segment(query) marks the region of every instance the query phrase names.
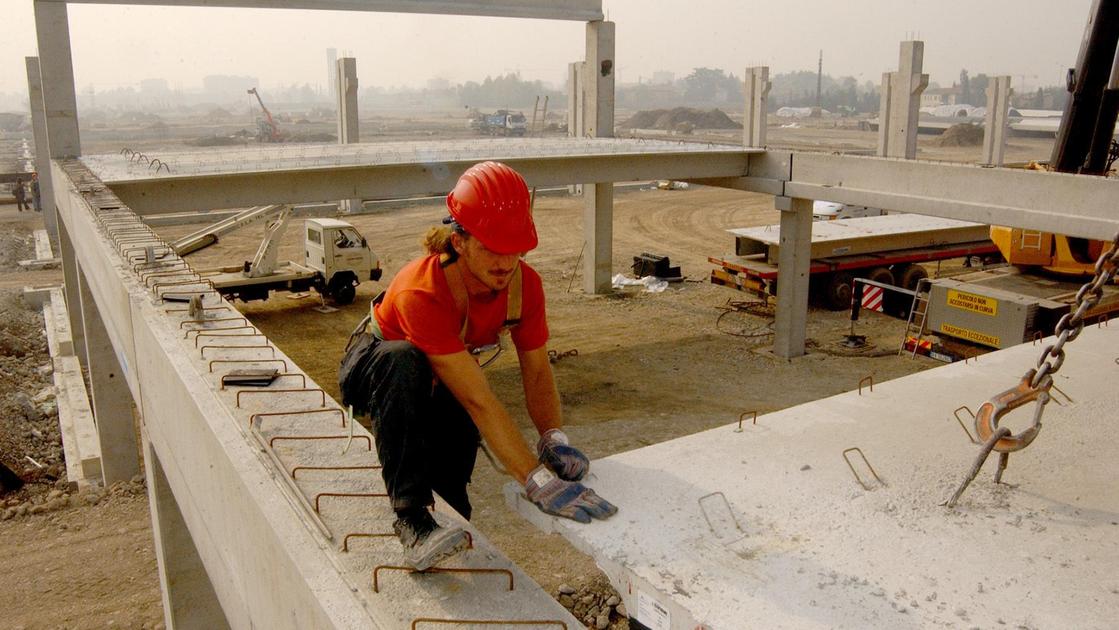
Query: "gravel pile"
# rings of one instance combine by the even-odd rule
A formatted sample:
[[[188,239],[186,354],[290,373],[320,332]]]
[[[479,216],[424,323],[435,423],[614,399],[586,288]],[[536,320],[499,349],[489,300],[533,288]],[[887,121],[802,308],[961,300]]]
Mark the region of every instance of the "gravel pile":
[[[960,123],[950,127],[942,134],[932,141],[938,146],[945,147],[978,146],[982,144],[984,136],[984,131],[982,127],[976,124],[968,123]]]
[[[628,628],[628,614],[616,591],[605,580],[583,586],[577,589],[567,584],[560,585],[556,596],[557,600],[577,618],[583,621],[587,627],[599,630]]]
[[[146,496],[145,477],[141,474],[135,476],[129,481],[122,481],[115,483],[108,489],[94,485],[77,492],[73,484],[64,480],[58,480],[46,491],[26,497],[13,496],[0,503],[0,522],[25,516],[35,515],[69,508],[97,504],[115,497],[129,497]]]
[[[623,129],[652,129],[675,130],[685,124],[693,129],[741,129],[742,125],[733,121],[721,109],[702,110],[684,107],[678,107],[670,110],[664,109],[639,111],[619,126]]]
[[[42,316],[26,304],[18,290],[0,290],[0,461],[23,479],[26,485],[12,494],[22,502],[35,495],[49,493],[55,481],[65,478],[65,467],[50,362]],[[13,497],[3,495],[0,500],[7,501]]]

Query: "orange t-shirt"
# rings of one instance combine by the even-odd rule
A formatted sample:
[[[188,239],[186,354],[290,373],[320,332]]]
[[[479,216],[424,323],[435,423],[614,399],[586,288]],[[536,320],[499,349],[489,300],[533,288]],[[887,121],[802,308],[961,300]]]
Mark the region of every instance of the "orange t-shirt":
[[[382,302],[374,307],[374,315],[385,340],[407,340],[428,355],[452,354],[466,350],[460,337],[462,318],[437,255],[430,255],[410,262],[395,275]],[[522,277],[522,310],[520,323],[511,329],[511,337],[518,350],[524,351],[537,349],[545,344],[548,338],[543,288],[541,278],[526,262],[520,261]],[[471,296],[469,300],[465,346],[479,347],[497,342],[506,315],[508,292],[508,288],[489,296]]]

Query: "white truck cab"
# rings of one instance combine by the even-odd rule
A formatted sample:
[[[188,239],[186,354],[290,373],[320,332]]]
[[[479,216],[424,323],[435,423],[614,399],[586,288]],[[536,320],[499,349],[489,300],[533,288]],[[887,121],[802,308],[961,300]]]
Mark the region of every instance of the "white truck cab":
[[[319,272],[325,284],[326,293],[337,302],[345,304],[352,302],[357,284],[366,279],[373,281],[379,280],[382,273],[377,257],[368,246],[366,239],[349,223],[341,220],[328,218],[306,219],[304,236],[305,252],[304,265]]]

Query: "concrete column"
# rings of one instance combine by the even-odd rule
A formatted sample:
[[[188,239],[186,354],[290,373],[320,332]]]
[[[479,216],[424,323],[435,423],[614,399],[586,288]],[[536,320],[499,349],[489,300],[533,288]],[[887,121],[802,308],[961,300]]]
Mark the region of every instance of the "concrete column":
[[[767,102],[771,84],[768,78],[768,66],[748,67],[745,71],[745,109],[743,121],[744,132],[743,137],[743,146],[764,148],[766,144],[767,112]]]
[[[51,174],[40,65],[37,57],[25,57],[29,97],[33,128],[35,157],[35,167],[39,180],[41,205],[45,226],[52,243],[52,249],[57,252],[59,248],[59,243],[57,209],[51,184]]]
[[[356,71],[356,59],[351,57],[346,57],[336,60],[336,89],[338,120],[338,144],[351,144],[359,142],[358,87],[358,81]],[[362,210],[362,200],[354,198],[340,201],[340,209],[345,213],[352,213]]]
[[[169,484],[161,461],[149,442],[145,441],[146,473],[153,534],[160,579],[165,621],[168,630],[224,630],[230,627]]]
[[[76,109],[76,100],[68,23],[67,4],[60,2],[33,2],[38,43],[39,61],[49,158],[75,157],[81,155],[79,130]]]
[[[593,137],[613,137],[615,96],[615,26],[612,21],[588,22],[586,30],[586,59],[582,74],[583,93],[585,97],[583,128],[583,135]],[[592,182],[584,186],[584,229],[586,249],[584,264],[584,290],[590,293],[608,293],[611,289],[613,182]]]
[[[63,293],[65,297],[72,338],[74,353],[83,367],[89,365],[86,349],[84,324],[81,313],[81,298],[78,278],[81,272],[76,259],[71,239],[64,223],[60,221],[57,225],[59,232],[59,243],[58,256],[62,261],[64,277]],[[51,199],[55,199],[53,189]]]
[[[574,138],[584,137],[585,103],[585,97],[583,85],[583,79],[585,74],[583,61],[569,63],[568,69],[568,136]],[[583,184],[568,184],[568,191],[569,195],[583,195]]]
[[[928,75],[922,73],[923,63],[923,41],[906,41],[901,43],[899,57],[899,69],[883,80],[883,100],[885,115],[880,110],[879,147],[879,155],[887,157],[903,157],[911,160],[916,157],[918,122],[921,95],[928,83]]]
[[[1008,127],[1010,97],[1012,93],[1010,76],[991,77],[987,91],[987,108],[985,121],[983,153],[980,164],[995,166],[1001,166],[1004,162],[1004,156]]]
[[[80,289],[81,313],[84,324],[85,341],[92,407],[100,445],[103,483],[107,487],[118,481],[127,481],[140,472],[138,447],[132,407],[132,396],[118,359],[84,275],[79,272],[78,281]]]
[[[805,353],[810,263],[813,201],[799,198],[775,197],[775,207],[781,211],[780,228],[777,292],[774,353],[778,356],[788,358],[801,356]]]

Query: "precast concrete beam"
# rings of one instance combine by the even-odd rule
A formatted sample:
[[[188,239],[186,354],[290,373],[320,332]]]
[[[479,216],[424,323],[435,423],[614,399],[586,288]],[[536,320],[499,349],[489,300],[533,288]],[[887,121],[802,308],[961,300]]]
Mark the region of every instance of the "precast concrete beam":
[[[578,622],[472,528],[474,546],[444,568],[478,569],[482,572],[414,574],[398,570],[401,550],[390,529],[394,515],[380,480],[371,434],[354,422],[347,422],[340,406],[178,257],[161,251],[162,242],[77,160],[53,162],[55,186],[64,225],[73,236],[76,255],[95,301],[142,417],[160,565],[169,624],[178,627],[285,628],[403,628],[424,617],[452,623],[467,619],[559,621],[572,627]],[[224,381],[231,369],[274,367],[281,373],[273,387],[246,389]],[[202,312],[168,299],[189,294],[202,296]],[[458,517],[440,501],[437,517],[449,523]]]
[[[595,490],[618,506],[617,516],[585,526],[541,514],[514,484],[506,487],[507,502],[545,532],[556,532],[596,559],[622,597],[630,615],[647,628],[735,630],[755,620],[766,628],[1016,627],[1099,628],[1114,626],[1115,570],[1119,557],[1115,523],[1119,500],[1113,481],[1119,473],[1119,441],[1108,439],[1119,397],[1114,381],[1119,329],[1091,326],[1065,348],[1067,355],[1056,380],[1071,399],[1045,407],[1042,432],[1027,449],[1010,454],[1002,485],[992,481],[999,459],[993,452],[955,509],[943,506],[975,462],[979,447],[952,414],[961,404],[973,408],[1016,384],[1026,369],[1033,368],[1044,344],[1027,344],[894,380],[768,414],[738,428],[733,424],[591,462]],[[1028,425],[1031,405],[1003,419],[1017,431]],[[851,374],[852,391],[860,374]]]
[[[425,142],[348,145],[322,145],[295,152],[281,147],[209,154],[189,153],[160,155],[160,159],[171,166],[171,173],[139,169],[120,155],[86,156],[83,160],[128,206],[141,215],[282,203],[297,203],[350,198],[387,199],[421,195],[446,195],[464,171],[481,160],[501,160],[520,171],[531,187],[561,186],[574,183],[642,181],[665,178],[688,179],[715,177],[740,177],[747,172],[748,155],[762,150],[738,147],[600,138],[520,139],[473,140],[468,143]]]
[[[1119,229],[1119,217],[1115,213],[1116,201],[1119,197],[1119,180],[1091,176],[895,159],[804,153],[796,153],[792,160],[789,181],[783,185],[787,196],[831,201],[996,225],[1002,225],[1065,234],[1078,237],[1110,240]]]
[[[469,0],[465,1],[441,0],[34,0],[40,4],[106,4],[160,6],[184,6],[348,11],[434,14],[589,21],[603,19],[601,0],[550,0],[545,3],[538,0]]]

